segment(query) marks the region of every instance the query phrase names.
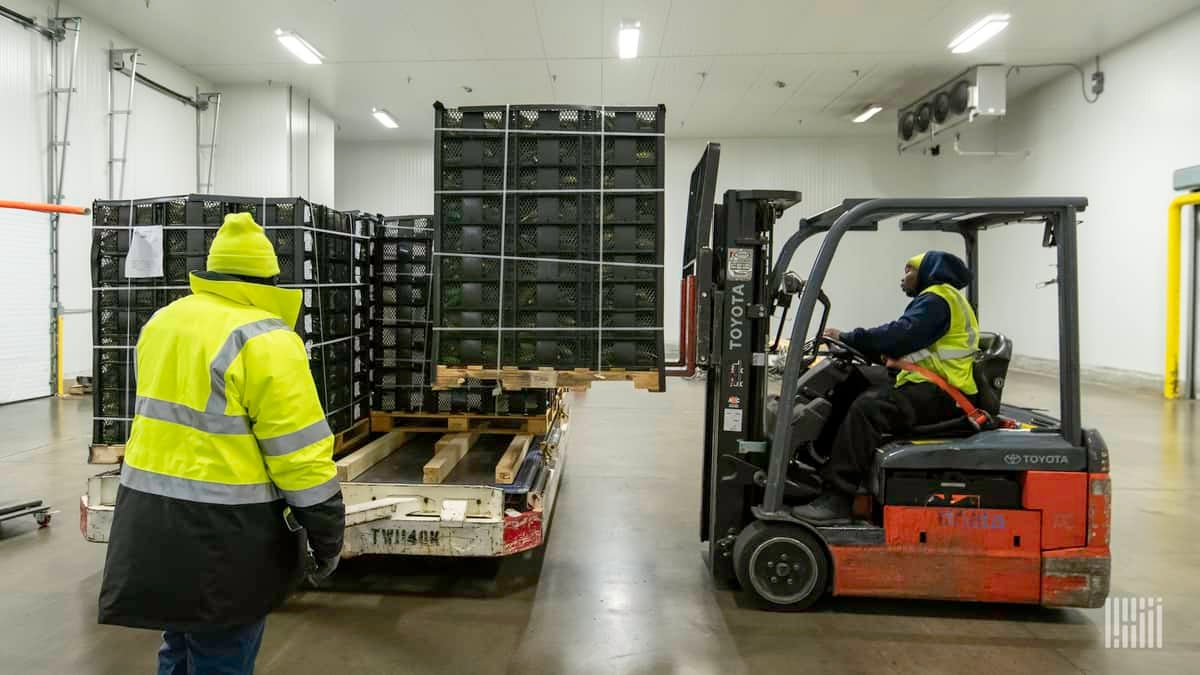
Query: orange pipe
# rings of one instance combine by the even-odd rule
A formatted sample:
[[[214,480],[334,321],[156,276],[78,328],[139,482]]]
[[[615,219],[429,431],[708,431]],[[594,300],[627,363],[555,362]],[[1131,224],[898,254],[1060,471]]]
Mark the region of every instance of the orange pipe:
[[[68,205],[44,203],[16,201],[10,200],[0,200],[0,208],[10,208],[49,213],[57,213],[79,215],[90,215],[90,208],[86,207]]]

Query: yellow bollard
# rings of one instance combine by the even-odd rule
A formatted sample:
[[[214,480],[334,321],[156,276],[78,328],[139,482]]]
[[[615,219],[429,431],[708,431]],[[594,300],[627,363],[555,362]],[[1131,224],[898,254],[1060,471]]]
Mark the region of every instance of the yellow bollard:
[[[1164,397],[1175,400],[1179,395],[1179,362],[1181,282],[1181,213],[1184,206],[1200,204],[1200,193],[1189,193],[1175,198],[1170,205],[1168,215],[1168,235],[1166,302]]]
[[[62,315],[56,316],[56,367],[57,395],[61,398],[64,394],[63,367],[63,326],[64,324]]]

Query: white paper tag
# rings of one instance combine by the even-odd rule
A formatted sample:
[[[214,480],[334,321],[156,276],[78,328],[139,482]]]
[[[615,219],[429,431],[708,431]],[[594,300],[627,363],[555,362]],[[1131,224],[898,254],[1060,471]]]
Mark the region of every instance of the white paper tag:
[[[137,278],[163,277],[163,229],[161,225],[135,226],[131,228],[130,244],[125,263],[125,276],[132,279]]]
[[[727,408],[724,410],[723,425],[723,431],[732,432],[738,432],[742,431],[743,419],[743,410],[734,408]]]

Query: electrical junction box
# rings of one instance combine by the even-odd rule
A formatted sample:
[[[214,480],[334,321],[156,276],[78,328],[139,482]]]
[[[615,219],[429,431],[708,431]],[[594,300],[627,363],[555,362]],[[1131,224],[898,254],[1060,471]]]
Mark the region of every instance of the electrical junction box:
[[[1173,186],[1176,191],[1195,191],[1200,190],[1200,165],[1177,169],[1174,173],[1174,177]]]

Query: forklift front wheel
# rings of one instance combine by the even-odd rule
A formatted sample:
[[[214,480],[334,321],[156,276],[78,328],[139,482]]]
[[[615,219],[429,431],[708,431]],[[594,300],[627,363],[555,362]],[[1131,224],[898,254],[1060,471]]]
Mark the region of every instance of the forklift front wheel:
[[[736,539],[733,552],[736,576],[743,590],[751,600],[764,609],[797,611],[806,609],[824,594],[829,580],[829,561],[823,545],[813,534],[796,525],[755,521],[742,530]]]

